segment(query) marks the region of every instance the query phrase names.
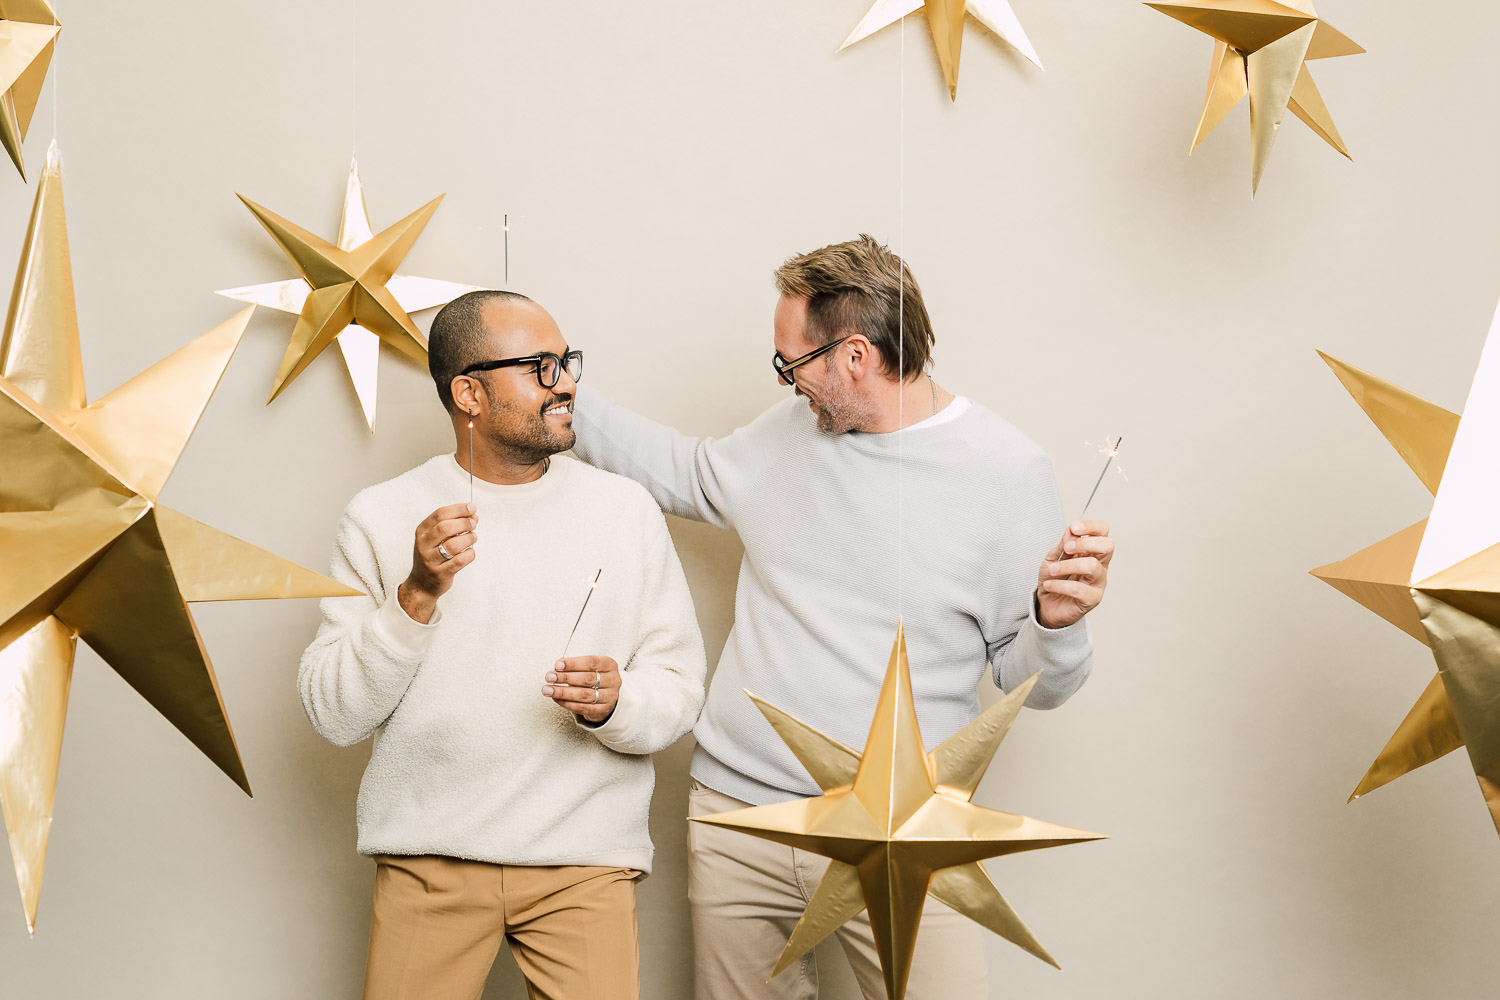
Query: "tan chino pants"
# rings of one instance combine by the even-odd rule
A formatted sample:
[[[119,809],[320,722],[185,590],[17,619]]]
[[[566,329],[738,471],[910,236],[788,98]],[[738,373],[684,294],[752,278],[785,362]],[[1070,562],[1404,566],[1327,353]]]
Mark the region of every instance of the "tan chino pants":
[[[436,856],[380,856],[378,863],[364,995],[364,1000],[478,1000],[501,943],[506,940],[525,979],[531,1000],[639,1000],[639,979],[634,871],[622,868],[501,865]]]
[[[814,1000],[819,990],[814,953],[810,953],[768,983],[767,978],[828,865],[826,858],[719,827],[693,823],[689,824],[689,890],[696,960],[696,1000]],[[980,926],[930,897],[925,905],[906,996],[908,1000],[980,1000],[987,995],[987,971]],[[836,933],[866,1000],[885,1000],[886,991],[867,913],[862,913]],[[689,815],[698,816],[746,807],[744,803],[694,782],[689,797]]]

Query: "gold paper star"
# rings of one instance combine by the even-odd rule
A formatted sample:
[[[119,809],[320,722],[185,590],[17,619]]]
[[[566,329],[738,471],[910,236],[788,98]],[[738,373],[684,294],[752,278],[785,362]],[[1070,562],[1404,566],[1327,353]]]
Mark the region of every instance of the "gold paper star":
[[[24,180],[26,176],[21,146],[27,133],[52,56],[55,39],[60,29],[52,8],[43,0],[0,0],[0,145],[4,146]]]
[[[440,306],[477,286],[394,274],[440,203],[442,195],[379,234],[372,234],[356,163],[351,164],[337,247],[243,197],[239,196],[300,271],[302,278],[225,290],[217,294],[299,315],[268,402],[274,399],[314,359],[337,339],[370,429],[374,430],[379,341],[383,341],[417,361],[426,362],[426,340],[408,314]]]
[[[965,16],[971,12],[979,22],[1012,46],[1037,67],[1042,68],[1041,62],[1007,0],[876,0],[873,6],[840,47],[840,51],[923,7],[951,98],[955,101]]]
[[[0,347],[0,633],[0,803],[29,928],[34,930],[76,640],[80,637],[248,794],[249,787],[211,666],[185,602],[355,594],[343,585],[157,504],[157,499],[241,337],[253,308],[249,307],[92,404],[86,404],[60,176],[55,144],[41,178]]]
[[[863,755],[832,740],[785,713],[751,696],[824,792],[823,796],[693,818],[829,857],[830,865],[773,971],[775,976],[867,907],[890,998],[898,1000],[904,995],[925,895],[931,896],[1051,964],[1056,963],[999,893],[980,861],[986,858],[1098,839],[1103,836],[975,806],[970,800],[993,755],[1036,681],[1035,675],[932,752],[924,754],[914,706],[903,628],[899,629]]]
[[[1181,0],[1177,2],[1147,2],[1150,6],[1216,39],[1204,108],[1189,152],[1193,151],[1244,97],[1249,96],[1252,140],[1252,197],[1257,189],[1288,107],[1331,146],[1348,158],[1349,153],[1305,64],[1308,60],[1364,53],[1364,49],[1316,15],[1313,0]]]
[[[1500,423],[1500,316],[1497,312],[1462,418],[1368,373],[1323,355],[1345,386],[1435,498],[1431,517],[1336,563],[1313,570],[1314,574],[1431,648],[1439,670],[1355,790],[1350,801],[1465,745],[1498,833],[1500,829],[1500,665],[1500,527],[1493,515],[1500,498],[1500,475],[1493,456]]]

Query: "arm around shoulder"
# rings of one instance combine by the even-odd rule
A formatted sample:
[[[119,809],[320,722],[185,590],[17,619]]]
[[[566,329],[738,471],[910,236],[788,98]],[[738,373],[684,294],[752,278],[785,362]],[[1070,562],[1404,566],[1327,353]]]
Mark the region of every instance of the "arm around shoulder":
[[[580,386],[575,401],[576,454],[596,467],[630,478],[646,488],[661,508],[680,517],[709,523],[722,528],[732,528],[725,495],[716,472],[717,440],[710,438],[694,438],[632,412],[595,391]]]

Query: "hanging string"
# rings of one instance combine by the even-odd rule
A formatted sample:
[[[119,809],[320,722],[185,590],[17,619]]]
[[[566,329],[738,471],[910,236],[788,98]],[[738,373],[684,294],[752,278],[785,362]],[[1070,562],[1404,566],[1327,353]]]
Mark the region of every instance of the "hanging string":
[[[898,510],[897,518],[898,539],[898,621],[904,620],[904,402],[906,383],[904,369],[904,213],[905,55],[905,17],[900,23],[898,122],[898,226],[897,247],[898,269]]]
[[[52,139],[55,144],[58,136],[58,99],[60,64],[60,48],[58,44],[60,37],[60,30],[53,38],[52,72],[53,86],[53,119]],[[52,7],[54,26],[60,27],[60,22],[57,15],[57,4],[54,0]]]
[[[358,39],[358,0],[352,0],[351,46],[352,66],[352,90],[351,153],[352,157],[357,158],[357,141],[359,86]]]

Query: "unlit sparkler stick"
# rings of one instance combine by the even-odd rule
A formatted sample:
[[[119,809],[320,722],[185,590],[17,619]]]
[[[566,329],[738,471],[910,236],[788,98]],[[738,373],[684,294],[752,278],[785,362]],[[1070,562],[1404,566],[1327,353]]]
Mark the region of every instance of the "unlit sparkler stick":
[[[599,579],[602,575],[602,568],[596,573],[596,577],[590,582],[589,589],[574,625],[569,635],[563,651],[561,659],[566,657],[568,649],[593,593],[597,586]]]
[[[1106,462],[1100,475],[1084,506],[1083,511],[1079,517],[1080,521],[1085,516],[1105,476],[1117,457],[1120,446],[1123,440],[1123,435],[1108,448]]]
[[[469,502],[471,506],[473,502],[474,463],[473,436],[474,422],[471,414],[468,424],[469,478]]]

